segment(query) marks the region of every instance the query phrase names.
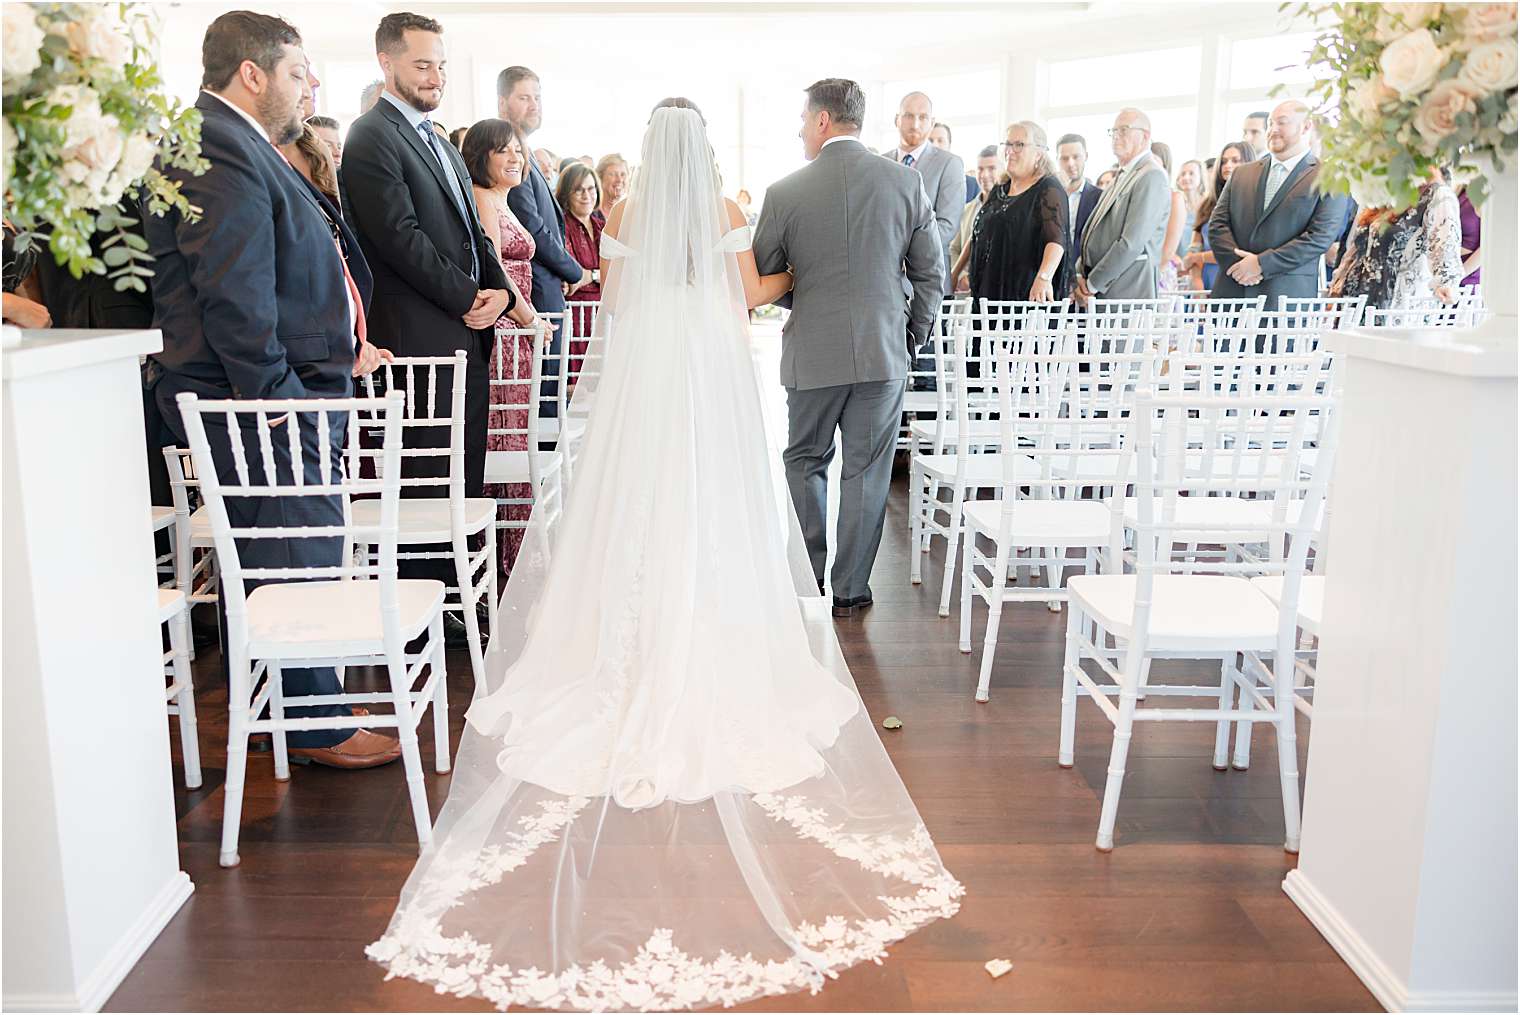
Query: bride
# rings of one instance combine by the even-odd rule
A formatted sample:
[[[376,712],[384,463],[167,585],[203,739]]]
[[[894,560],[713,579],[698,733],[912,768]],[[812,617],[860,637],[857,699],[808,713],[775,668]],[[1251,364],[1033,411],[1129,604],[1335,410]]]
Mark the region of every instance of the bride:
[[[629,199],[613,210],[603,241],[604,307],[563,429],[579,437],[567,510],[552,534],[536,511],[503,599],[486,675],[469,710],[449,796],[385,935],[366,951],[389,972],[497,1004],[557,1009],[675,1009],[724,1005],[821,985],[851,964],[882,959],[888,944],[958,909],[962,887],[945,869],[879,739],[845,665],[767,437],[744,311],[788,291],[790,275],[758,276],[743,215],[724,197],[701,113],[686,99],[668,99],[653,111]]]

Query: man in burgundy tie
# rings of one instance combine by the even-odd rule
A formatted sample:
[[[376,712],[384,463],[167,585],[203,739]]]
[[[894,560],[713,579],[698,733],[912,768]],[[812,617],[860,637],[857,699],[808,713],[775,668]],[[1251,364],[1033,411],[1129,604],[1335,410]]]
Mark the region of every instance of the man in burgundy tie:
[[[203,89],[195,105],[203,115],[201,150],[211,167],[200,177],[164,166],[201,214],[194,222],[175,214],[142,217],[154,262],[154,325],[164,332],[164,351],[153,357],[157,399],[174,439],[186,443],[175,397],[186,390],[207,398],[343,397],[351,393],[356,349],[366,328],[364,300],[349,265],[363,266],[357,245],[332,223],[317,194],[274,147],[299,136],[307,61],[296,29],[278,18],[238,10],[221,16],[208,27],[203,44]],[[292,759],[345,768],[372,767],[399,758],[398,740],[366,730],[293,730],[286,735]],[[317,526],[343,523],[339,497],[228,498],[226,507],[233,526]],[[339,563],[343,549],[339,537],[245,541],[239,552],[244,567],[329,566]],[[300,706],[301,697],[342,692],[332,668],[283,669],[286,715],[324,717],[351,714],[346,705]],[[315,426],[299,427],[309,482],[335,481],[345,427],[340,414],[331,414],[331,476],[321,477]],[[219,474],[234,474],[226,426],[205,420]],[[273,441],[276,469],[290,460],[287,440]]]

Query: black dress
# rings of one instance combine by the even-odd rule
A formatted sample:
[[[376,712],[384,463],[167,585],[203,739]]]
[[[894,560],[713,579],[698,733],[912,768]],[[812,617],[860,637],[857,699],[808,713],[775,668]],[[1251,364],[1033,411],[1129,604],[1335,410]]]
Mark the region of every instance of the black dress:
[[[1059,243],[1064,253],[1052,279],[1053,299],[1061,302],[1069,297],[1073,284],[1072,253],[1069,247],[1069,206],[1065,189],[1053,175],[1047,175],[1019,195],[1010,196],[1008,182],[998,184],[990,192],[973,228],[969,275],[972,295],[979,299],[1002,300],[1027,300],[1048,243]]]

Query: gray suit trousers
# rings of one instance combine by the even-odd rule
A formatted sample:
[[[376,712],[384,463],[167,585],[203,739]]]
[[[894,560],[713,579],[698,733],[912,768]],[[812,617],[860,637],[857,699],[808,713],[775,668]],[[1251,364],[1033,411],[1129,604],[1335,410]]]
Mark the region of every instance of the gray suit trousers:
[[[835,455],[835,428],[840,432],[843,455],[836,555],[832,573],[832,593],[839,600],[864,596],[882,535],[891,477],[896,435],[901,418],[905,381],[887,380],[806,389],[788,388],[789,441],[783,457],[787,480],[815,577],[822,583],[827,556],[827,471]]]

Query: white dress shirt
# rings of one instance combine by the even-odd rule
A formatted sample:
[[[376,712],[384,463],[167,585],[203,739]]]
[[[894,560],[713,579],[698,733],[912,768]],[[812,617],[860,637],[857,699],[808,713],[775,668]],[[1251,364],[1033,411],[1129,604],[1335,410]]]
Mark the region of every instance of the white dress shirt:
[[[924,153],[930,145],[930,141],[926,139],[921,144],[911,151],[906,151],[902,149],[900,145],[895,152],[895,159],[899,164],[903,164],[905,157],[912,156],[914,166],[920,163]]]
[[[846,134],[836,135],[824,141],[820,147],[820,151],[831,144],[844,141],[852,141],[860,144],[859,138],[855,136]]]
[[[1084,177],[1076,191],[1067,193],[1069,209],[1069,230],[1072,246],[1075,246],[1077,235],[1077,221],[1079,205],[1087,182]]]

